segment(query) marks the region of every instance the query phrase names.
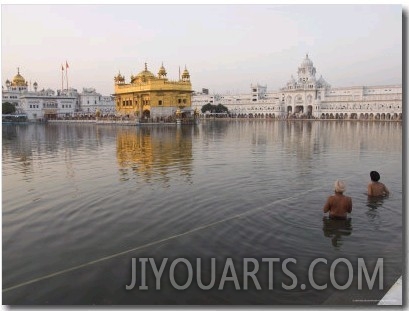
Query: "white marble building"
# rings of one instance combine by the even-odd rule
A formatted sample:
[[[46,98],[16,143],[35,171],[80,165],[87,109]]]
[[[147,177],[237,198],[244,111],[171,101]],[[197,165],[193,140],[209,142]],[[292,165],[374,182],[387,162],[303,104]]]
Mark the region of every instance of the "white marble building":
[[[55,119],[74,115],[77,102],[77,97],[73,94],[63,94],[59,93],[55,94],[54,90],[49,89],[41,91],[29,92],[21,95],[19,106],[26,115],[29,120],[48,119]]]
[[[99,92],[98,94],[94,88],[83,88],[83,92],[79,94],[79,99],[80,111],[86,113],[94,114],[98,111],[103,115],[112,115],[116,113],[115,102],[113,96],[102,96]]]
[[[8,102],[16,106],[16,114],[25,114],[29,120],[40,120],[46,118],[53,119],[64,116],[72,116],[78,107],[77,93],[75,89],[66,90],[62,92],[57,90],[57,95],[54,90],[48,89],[38,90],[38,83],[34,82],[32,86],[33,90],[29,90],[29,84],[20,73],[19,68],[17,74],[12,81],[6,80],[6,88],[2,87],[2,103]]]
[[[18,70],[16,77],[15,75],[12,81],[7,79],[5,82],[6,88],[2,87],[2,103],[8,102],[12,104],[16,107],[16,113],[23,113],[22,109],[20,106],[20,96],[28,92],[28,88],[29,86],[27,81],[21,76],[18,67],[17,72]],[[37,84],[35,81],[33,85],[36,90]]]
[[[283,88],[277,91],[268,93],[266,86],[252,85],[250,94],[230,95],[208,95],[202,94],[198,96],[194,94],[192,100],[192,106],[200,111],[203,103],[222,104],[228,108],[232,117],[283,118],[347,119],[369,119],[402,120],[402,85],[364,86],[333,88],[321,77],[316,79],[316,69],[307,54],[298,68],[297,79],[292,76]]]
[[[103,114],[115,114],[115,104],[112,96],[103,96],[95,91],[93,88],[84,88],[82,93],[78,93],[77,89],[71,88],[67,90],[59,90],[56,92],[50,89],[38,90],[38,83],[34,82],[32,86],[34,90],[31,90],[31,83],[29,84],[20,73],[18,68],[18,72],[11,82],[8,78],[5,84],[2,88],[2,103],[8,102],[16,106],[16,114],[26,114],[29,120],[52,119],[70,117],[86,114],[95,114],[98,109]]]

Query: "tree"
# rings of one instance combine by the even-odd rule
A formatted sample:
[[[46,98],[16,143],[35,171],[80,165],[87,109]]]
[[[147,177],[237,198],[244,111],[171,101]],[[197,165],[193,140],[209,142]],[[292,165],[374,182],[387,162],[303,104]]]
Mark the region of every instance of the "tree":
[[[228,108],[221,104],[215,105],[213,105],[209,103],[205,105],[201,108],[202,113],[205,113],[207,111],[211,112],[212,113],[228,113]]]
[[[2,114],[11,114],[15,112],[16,110],[15,106],[12,104],[8,102],[6,102],[2,104]]]
[[[203,106],[202,107],[201,109],[202,113],[205,113],[206,111],[213,112],[212,110],[213,106],[214,105],[212,105],[209,103]]]
[[[218,104],[215,109],[217,113],[228,113],[228,108],[221,104]]]

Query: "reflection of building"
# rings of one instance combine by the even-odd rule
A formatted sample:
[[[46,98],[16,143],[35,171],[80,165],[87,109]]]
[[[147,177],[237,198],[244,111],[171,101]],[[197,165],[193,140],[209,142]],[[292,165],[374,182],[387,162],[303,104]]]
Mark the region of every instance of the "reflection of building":
[[[266,91],[266,86],[252,85],[250,94],[240,95],[225,95],[213,96],[201,94],[192,98],[192,107],[200,109],[203,103],[224,104],[233,116],[242,117],[275,118],[302,118],[341,119],[369,119],[402,120],[402,85],[374,86],[360,86],[354,87],[332,88],[322,77],[316,78],[316,69],[307,54],[299,66],[296,79],[292,76],[285,86],[278,91],[270,93]]]
[[[118,113],[141,117],[165,117],[173,115],[179,107],[181,109],[191,107],[191,97],[192,89],[190,79],[190,75],[187,69],[184,70],[179,81],[171,81],[166,77],[167,73],[162,64],[157,76],[148,70],[145,62],[145,69],[135,76],[130,76],[130,83],[125,83],[125,79],[120,73],[114,78],[115,84],[115,91],[116,109]]]
[[[119,166],[123,169],[130,168],[135,172],[149,179],[155,174],[164,178],[169,178],[170,172],[175,169],[189,175],[191,170],[192,158],[192,127],[171,128],[163,127],[141,127],[136,130],[122,130],[117,132],[117,159]]]

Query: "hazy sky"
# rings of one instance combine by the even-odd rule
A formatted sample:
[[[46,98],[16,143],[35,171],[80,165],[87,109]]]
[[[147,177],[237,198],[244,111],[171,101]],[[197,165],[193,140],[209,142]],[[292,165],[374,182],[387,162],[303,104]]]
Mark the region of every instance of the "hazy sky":
[[[390,5],[266,5],[51,5],[3,5],[1,15],[1,46],[2,84],[14,77],[19,66],[21,75],[29,82],[37,81],[39,88],[61,89],[61,64],[68,60],[69,67],[68,72],[69,86],[82,91],[82,87],[93,87],[104,96],[113,93],[113,77],[120,71],[129,83],[130,75],[140,73],[147,61],[149,70],[157,74],[162,61],[170,79],[178,79],[179,66],[183,72],[185,64],[190,73],[193,89],[209,88],[211,92],[249,93],[252,82],[267,85],[267,91],[273,91],[285,85],[292,75],[296,76],[298,67],[307,52],[317,70],[317,77],[321,75],[334,87],[368,85],[402,84],[402,6],[398,4]]]

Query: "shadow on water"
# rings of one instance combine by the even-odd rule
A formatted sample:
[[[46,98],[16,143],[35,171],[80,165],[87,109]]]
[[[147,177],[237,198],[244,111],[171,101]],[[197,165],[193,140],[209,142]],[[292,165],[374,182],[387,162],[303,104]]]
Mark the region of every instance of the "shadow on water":
[[[367,217],[369,222],[375,229],[379,229],[381,225],[381,221],[379,213],[379,209],[383,208],[385,197],[376,197],[368,196],[366,205],[368,208],[365,214]]]
[[[371,209],[376,209],[383,206],[384,201],[385,197],[381,196],[382,197],[376,197],[368,196],[367,203],[366,205]]]
[[[352,222],[351,224],[352,219],[348,218],[344,220],[338,219],[332,219],[326,216],[323,219],[323,232],[325,237],[331,238],[331,243],[336,249],[340,249],[343,243],[344,237],[352,235]]]

